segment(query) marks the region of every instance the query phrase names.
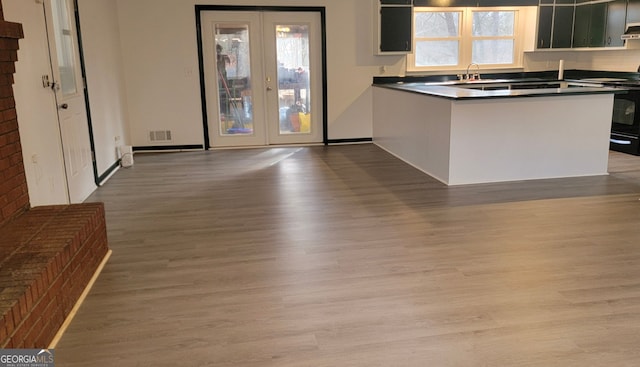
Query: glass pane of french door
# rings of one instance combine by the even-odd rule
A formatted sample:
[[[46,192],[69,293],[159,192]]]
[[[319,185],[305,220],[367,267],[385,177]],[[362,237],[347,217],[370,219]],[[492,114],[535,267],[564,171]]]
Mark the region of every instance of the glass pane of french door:
[[[251,53],[250,48],[249,25],[245,24],[215,24],[216,65],[219,109],[219,127],[221,135],[242,134],[253,134],[254,130],[252,99]]]
[[[278,82],[278,101],[280,121],[280,134],[294,134],[309,133],[311,128],[310,123],[311,106],[309,78],[310,67],[309,50],[309,26],[305,24],[300,25],[292,24],[276,24],[276,55],[278,66],[277,74]]]

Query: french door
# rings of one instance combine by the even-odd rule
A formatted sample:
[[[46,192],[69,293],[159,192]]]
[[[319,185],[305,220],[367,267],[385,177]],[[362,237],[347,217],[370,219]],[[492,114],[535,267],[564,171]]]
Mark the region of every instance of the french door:
[[[203,55],[207,114],[208,138],[212,147],[260,146],[274,144],[322,143],[323,100],[322,85],[322,59],[320,14],[315,12],[243,11],[204,11],[201,16],[201,34]]]

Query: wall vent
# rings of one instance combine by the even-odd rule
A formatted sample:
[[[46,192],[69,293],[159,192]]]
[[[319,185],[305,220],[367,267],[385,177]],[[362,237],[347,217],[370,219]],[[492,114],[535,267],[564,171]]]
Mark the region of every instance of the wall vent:
[[[172,139],[172,135],[171,130],[159,130],[157,131],[149,131],[149,140],[153,142],[164,141],[171,141]]]

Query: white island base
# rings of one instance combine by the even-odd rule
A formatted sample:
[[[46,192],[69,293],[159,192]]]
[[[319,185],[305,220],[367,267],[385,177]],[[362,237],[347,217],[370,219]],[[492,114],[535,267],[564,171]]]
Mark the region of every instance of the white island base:
[[[599,175],[607,175],[610,131],[614,94],[584,94],[511,98],[484,98],[457,100],[380,87],[373,87],[373,139],[374,143],[404,161],[448,185]]]

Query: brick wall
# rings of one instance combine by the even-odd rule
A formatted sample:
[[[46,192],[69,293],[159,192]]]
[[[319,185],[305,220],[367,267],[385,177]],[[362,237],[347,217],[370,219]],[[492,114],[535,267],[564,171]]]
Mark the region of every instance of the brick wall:
[[[23,37],[23,30],[20,24],[5,22],[0,2],[0,348],[47,348],[76,303],[95,272],[108,252],[104,207],[103,203],[90,203],[30,208],[12,86],[19,39]]]
[[[4,21],[1,2],[0,4],[0,226],[29,209],[29,198],[24,168],[12,86],[18,47],[18,39],[23,38],[22,25]]]
[[[74,306],[108,251],[104,207],[102,203],[85,203],[70,205],[42,206],[33,208],[0,229],[0,349],[9,348],[47,348]]]

